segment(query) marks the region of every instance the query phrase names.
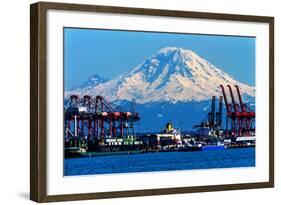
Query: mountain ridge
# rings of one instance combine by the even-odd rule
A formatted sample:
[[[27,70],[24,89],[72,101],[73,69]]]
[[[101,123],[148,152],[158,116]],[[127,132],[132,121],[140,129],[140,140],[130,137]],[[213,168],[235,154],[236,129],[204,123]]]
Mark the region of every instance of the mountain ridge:
[[[201,101],[208,100],[212,95],[216,96],[221,95],[220,84],[227,85],[227,84],[238,85],[240,88],[242,95],[247,95],[251,97],[255,97],[255,88],[246,84],[239,82],[229,75],[192,51],[177,47],[166,47],[159,50],[153,55],[149,57],[135,67],[120,75],[110,80],[101,82],[96,84],[92,84],[88,81],[89,85],[86,83],[84,87],[65,92],[66,97],[72,94],[97,96],[97,94],[104,96],[111,101],[116,101],[129,100],[135,98],[138,103],[143,104],[153,102],[161,102],[165,101],[176,102],[182,102]]]

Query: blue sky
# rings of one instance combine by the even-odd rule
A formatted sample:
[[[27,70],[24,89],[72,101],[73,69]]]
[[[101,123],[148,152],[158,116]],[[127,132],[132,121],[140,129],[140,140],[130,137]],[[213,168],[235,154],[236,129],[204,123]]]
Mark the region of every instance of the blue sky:
[[[223,70],[235,78],[235,79],[253,86],[255,85],[255,38],[251,37],[226,36],[206,35],[182,34],[168,33],[146,32],[120,31],[88,29],[64,28],[64,55],[65,89],[68,90],[81,84],[94,74],[98,74],[106,79],[110,79],[136,66],[145,59],[157,52],[160,48],[167,47],[179,47],[195,51],[198,55],[204,58],[219,68]]]

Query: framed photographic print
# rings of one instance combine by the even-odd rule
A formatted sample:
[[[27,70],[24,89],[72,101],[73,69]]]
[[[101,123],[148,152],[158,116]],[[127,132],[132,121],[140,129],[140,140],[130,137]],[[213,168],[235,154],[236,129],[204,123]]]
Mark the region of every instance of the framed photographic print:
[[[31,5],[30,33],[31,47],[30,53],[31,69],[31,96],[30,100],[31,138],[30,196],[33,201],[44,202],[185,193],[273,187],[274,181],[274,18],[270,17],[133,8],[39,2]]]

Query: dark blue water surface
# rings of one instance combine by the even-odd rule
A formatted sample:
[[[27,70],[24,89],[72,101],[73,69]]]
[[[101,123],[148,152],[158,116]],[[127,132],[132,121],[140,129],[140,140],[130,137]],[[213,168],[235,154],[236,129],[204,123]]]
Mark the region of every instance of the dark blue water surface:
[[[201,169],[220,168],[245,167],[255,167],[255,148],[235,148],[237,149],[232,149],[208,151],[188,152],[165,152],[155,153],[135,154],[123,155],[105,156],[65,159],[65,163],[64,176],[83,175],[103,174],[120,173],[145,172],[158,171],[183,170]]]

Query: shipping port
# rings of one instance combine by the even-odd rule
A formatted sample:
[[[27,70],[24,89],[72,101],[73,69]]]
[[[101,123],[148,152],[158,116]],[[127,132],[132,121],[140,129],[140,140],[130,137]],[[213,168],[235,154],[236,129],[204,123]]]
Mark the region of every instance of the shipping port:
[[[83,96],[73,95],[69,96],[65,101],[64,110],[64,134],[65,142],[64,147],[65,153],[65,157],[69,158],[74,157],[90,157],[111,155],[159,152],[179,152],[208,151],[226,149],[250,147],[255,147],[255,111],[250,108],[243,100],[238,86],[225,85],[220,85],[222,96],[210,96],[210,109],[205,119],[193,126],[193,130],[188,131],[174,127],[172,120],[163,125],[163,129],[158,132],[137,133],[135,127],[137,123],[141,122],[141,117],[136,108],[136,101],[132,100],[131,105],[127,108],[122,107],[115,105],[103,96],[91,96],[87,95]]]

